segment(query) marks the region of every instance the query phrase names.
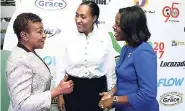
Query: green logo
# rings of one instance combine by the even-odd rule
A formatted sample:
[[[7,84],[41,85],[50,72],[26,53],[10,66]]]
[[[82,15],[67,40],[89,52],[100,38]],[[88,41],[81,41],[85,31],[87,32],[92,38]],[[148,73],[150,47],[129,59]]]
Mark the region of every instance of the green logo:
[[[112,44],[114,49],[119,55],[115,56],[115,61],[117,62],[119,59],[121,51],[122,47],[119,45],[117,41],[114,37],[113,33],[111,32],[109,32],[110,38],[111,36]]]

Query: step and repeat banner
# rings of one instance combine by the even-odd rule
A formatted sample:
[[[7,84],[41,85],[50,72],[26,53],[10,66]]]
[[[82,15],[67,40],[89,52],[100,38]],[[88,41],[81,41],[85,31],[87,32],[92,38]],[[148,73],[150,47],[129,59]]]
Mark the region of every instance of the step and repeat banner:
[[[148,24],[150,31],[152,35],[149,42],[153,47],[158,57],[158,92],[157,99],[159,103],[160,107],[160,111],[184,111],[185,105],[185,66],[185,0],[92,0],[98,4],[100,8],[99,28],[103,28],[106,29],[112,39],[112,41],[115,51],[115,56],[119,55],[120,50],[124,43],[123,41],[118,43],[114,40],[112,26],[114,23],[116,14],[120,8],[135,5],[142,7],[145,12],[147,16]],[[66,31],[76,30],[74,19],[76,10],[79,4],[85,0],[22,0],[17,2],[19,2],[15,12],[9,24],[5,38],[4,45],[4,50],[8,50],[10,51],[16,46],[17,42],[17,38],[13,31],[13,23],[17,15],[23,12],[31,12],[39,15],[43,20],[45,31],[48,37],[46,41],[44,49],[40,50],[37,50],[39,54],[42,58],[48,65],[51,69],[53,78],[52,85],[54,84],[56,60],[55,58],[56,52],[61,50],[55,50],[57,46],[56,45],[57,37],[67,37],[65,36],[59,36]],[[52,103],[52,110],[57,111],[56,103],[57,101],[55,98]]]

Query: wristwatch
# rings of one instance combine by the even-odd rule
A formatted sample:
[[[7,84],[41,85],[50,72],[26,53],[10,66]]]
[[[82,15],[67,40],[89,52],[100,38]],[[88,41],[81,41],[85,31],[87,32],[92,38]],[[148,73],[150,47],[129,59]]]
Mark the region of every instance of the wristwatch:
[[[115,106],[117,102],[117,97],[119,96],[113,96],[113,103],[112,107],[116,107]]]

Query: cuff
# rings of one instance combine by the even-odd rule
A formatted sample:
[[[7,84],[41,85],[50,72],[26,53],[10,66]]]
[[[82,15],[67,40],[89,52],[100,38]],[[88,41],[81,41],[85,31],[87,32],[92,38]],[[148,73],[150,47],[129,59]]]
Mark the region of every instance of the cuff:
[[[46,108],[50,109],[51,105],[51,91],[46,91],[45,93],[45,97],[48,99],[44,102],[46,102],[45,105]]]

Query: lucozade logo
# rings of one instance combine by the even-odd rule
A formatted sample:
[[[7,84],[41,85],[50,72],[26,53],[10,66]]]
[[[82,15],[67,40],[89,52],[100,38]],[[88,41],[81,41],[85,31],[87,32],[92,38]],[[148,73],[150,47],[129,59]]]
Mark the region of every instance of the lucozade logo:
[[[134,0],[134,4],[140,7],[143,7],[147,5],[148,4],[148,0]]]
[[[39,8],[47,10],[59,10],[65,8],[67,4],[64,0],[36,0],[35,3],[35,5]]]
[[[168,62],[164,61],[161,61],[160,66],[161,67],[183,67],[184,70],[185,68],[185,61],[181,61],[177,62],[173,61]]]

